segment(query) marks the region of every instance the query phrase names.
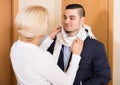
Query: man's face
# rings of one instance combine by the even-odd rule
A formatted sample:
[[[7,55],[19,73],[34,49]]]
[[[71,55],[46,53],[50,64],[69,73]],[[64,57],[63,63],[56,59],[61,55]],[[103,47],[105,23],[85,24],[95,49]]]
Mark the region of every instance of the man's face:
[[[75,33],[79,31],[81,24],[81,20],[80,16],[78,12],[78,9],[66,9],[63,16],[64,19],[63,24],[64,29],[67,33],[74,32],[72,33],[76,32]]]

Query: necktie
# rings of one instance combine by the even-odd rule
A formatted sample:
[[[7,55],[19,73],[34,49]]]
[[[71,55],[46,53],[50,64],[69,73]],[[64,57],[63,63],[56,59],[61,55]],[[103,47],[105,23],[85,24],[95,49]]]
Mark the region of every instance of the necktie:
[[[72,53],[71,53],[68,64],[66,69],[64,67],[64,52],[63,54],[64,50],[63,52],[64,48],[64,45],[62,45],[62,46],[59,57],[58,62],[59,63],[57,63],[60,68],[64,71],[68,71],[67,70],[69,67],[69,66],[71,59]]]

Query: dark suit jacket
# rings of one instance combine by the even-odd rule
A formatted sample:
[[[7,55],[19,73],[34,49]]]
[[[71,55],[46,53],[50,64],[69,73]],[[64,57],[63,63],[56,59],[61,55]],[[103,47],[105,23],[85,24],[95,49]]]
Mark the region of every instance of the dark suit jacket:
[[[82,57],[80,62],[79,64],[79,68],[76,75],[74,82],[74,84],[72,85],[80,85],[80,81],[82,81],[82,85],[107,85],[108,83],[111,79],[110,67],[108,62],[106,54],[104,45],[100,42],[96,40],[92,39],[91,40],[88,36],[84,42],[84,46],[82,51],[81,56]],[[49,52],[53,53],[55,41],[54,41],[52,45],[49,47],[48,51],[51,51]]]

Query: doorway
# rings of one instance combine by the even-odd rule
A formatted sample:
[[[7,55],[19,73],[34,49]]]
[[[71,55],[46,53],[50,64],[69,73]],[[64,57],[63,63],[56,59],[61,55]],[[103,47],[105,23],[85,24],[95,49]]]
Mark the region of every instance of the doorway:
[[[113,0],[62,0],[62,13],[63,13],[66,6],[67,5],[73,3],[77,3],[83,5],[85,9],[86,13],[85,23],[89,25],[92,29],[93,32],[97,39],[104,43],[106,50],[108,58],[108,60],[110,64],[112,75],[113,77]],[[113,85],[113,81],[114,80],[110,81],[109,85]]]

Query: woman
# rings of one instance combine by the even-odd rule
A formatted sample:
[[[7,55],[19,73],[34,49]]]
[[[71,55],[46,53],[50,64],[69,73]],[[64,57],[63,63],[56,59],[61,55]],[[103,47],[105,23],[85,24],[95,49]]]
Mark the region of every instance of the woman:
[[[69,67],[67,72],[64,73],[57,65],[54,60],[52,55],[48,52],[40,48],[41,43],[40,41],[45,35],[47,30],[48,22],[48,13],[46,9],[44,7],[40,6],[30,6],[32,7],[25,8],[18,13],[16,17],[15,23],[17,28],[17,31],[19,35],[19,40],[16,41],[12,46],[10,55],[12,64],[17,80],[17,84],[20,85],[72,85],[73,82],[75,77],[76,72],[78,68],[79,60],[80,62],[81,57],[79,56],[82,50],[83,44],[83,43],[81,40],[77,39],[74,41],[71,47],[72,53],[73,53],[71,62],[70,67]],[[60,30],[61,29],[58,29],[52,33],[42,44],[43,47],[44,43],[50,43],[50,44],[54,41],[52,40],[55,36]],[[76,49],[81,49],[81,51],[79,50]],[[49,47],[48,45],[47,47]]]

